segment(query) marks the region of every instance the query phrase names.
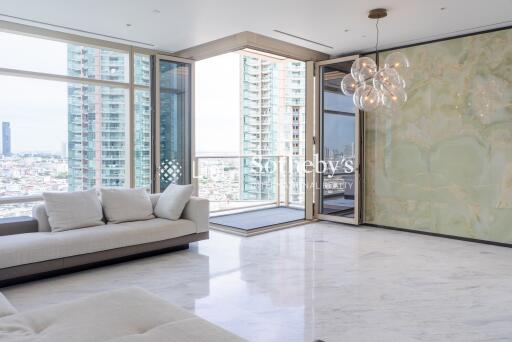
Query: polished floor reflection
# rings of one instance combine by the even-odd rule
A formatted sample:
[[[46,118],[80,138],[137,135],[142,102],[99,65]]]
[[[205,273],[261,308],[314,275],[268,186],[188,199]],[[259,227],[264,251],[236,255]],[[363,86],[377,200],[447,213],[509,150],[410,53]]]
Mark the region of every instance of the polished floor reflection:
[[[142,287],[226,329],[252,341],[311,341],[318,339],[329,341],[459,341],[509,340],[512,333],[512,249],[375,228],[347,226],[321,222],[246,238],[211,231],[211,239],[194,245],[190,250],[163,255],[7,288],[0,289],[18,309],[24,310],[79,297],[91,293],[129,286]]]

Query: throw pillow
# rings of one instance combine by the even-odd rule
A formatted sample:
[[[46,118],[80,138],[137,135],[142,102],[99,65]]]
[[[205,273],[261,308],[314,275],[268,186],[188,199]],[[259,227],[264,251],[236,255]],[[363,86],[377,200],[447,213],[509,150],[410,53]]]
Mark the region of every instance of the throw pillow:
[[[193,185],[182,185],[170,184],[160,196],[156,205],[155,209],[155,213],[157,217],[164,218],[172,220],[178,220],[181,216],[182,213],[192,194],[193,190]]]
[[[116,223],[143,220],[154,219],[152,203],[148,194],[144,188],[137,188],[133,189],[125,188],[101,188],[101,200],[105,216],[109,223]]]
[[[53,232],[58,232],[72,229],[103,225],[103,216],[101,204],[95,189],[86,191],[68,192],[46,192],[42,193],[52,233]]]

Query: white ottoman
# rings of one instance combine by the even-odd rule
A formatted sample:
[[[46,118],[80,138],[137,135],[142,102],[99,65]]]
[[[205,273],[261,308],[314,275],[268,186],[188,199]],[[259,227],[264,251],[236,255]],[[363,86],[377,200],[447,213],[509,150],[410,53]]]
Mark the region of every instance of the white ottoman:
[[[182,341],[191,342],[215,342],[246,341],[192,314],[177,307],[144,290],[137,288],[128,288],[98,294],[72,301],[22,313],[18,313],[0,293],[0,341],[25,342],[31,341],[44,342],[98,342],[102,341],[117,342],[141,341],[146,342]]]

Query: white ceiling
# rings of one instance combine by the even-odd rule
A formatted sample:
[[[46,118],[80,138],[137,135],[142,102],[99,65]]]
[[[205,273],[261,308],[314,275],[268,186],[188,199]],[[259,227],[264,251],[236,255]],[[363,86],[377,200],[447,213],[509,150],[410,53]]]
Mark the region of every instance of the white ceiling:
[[[173,52],[243,31],[250,31],[294,43],[333,55],[372,49],[375,44],[375,22],[366,18],[368,10],[378,7],[389,9],[388,16],[380,22],[380,40],[382,48],[402,45],[499,27],[512,25],[512,0],[302,0],[181,0],[44,0],[1,0],[0,19],[69,32],[74,32],[66,29],[46,26],[13,18],[17,17],[144,43],[165,51]],[[283,31],[331,46],[331,49],[280,34],[273,30]]]

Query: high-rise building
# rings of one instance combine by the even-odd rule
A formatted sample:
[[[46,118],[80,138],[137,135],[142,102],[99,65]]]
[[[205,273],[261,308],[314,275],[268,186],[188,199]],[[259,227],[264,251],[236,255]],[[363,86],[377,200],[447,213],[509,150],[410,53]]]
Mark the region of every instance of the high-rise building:
[[[67,147],[68,147],[66,142],[62,142],[61,145],[61,153],[60,151],[61,156],[64,160],[67,159]]]
[[[281,164],[288,160],[290,173],[289,186],[290,202],[302,203],[304,188],[304,176],[299,167],[293,167],[303,160],[305,152],[305,63],[299,61],[269,57],[245,52],[240,52],[241,72],[241,154],[245,156],[258,156],[262,158],[242,158],[241,199],[246,200],[275,200],[277,188],[277,172],[271,170],[277,165],[278,155]]]
[[[135,156],[134,160],[135,184],[136,187],[150,187],[152,175],[151,170],[151,104],[150,90],[137,88],[134,92],[134,123],[135,127],[134,132],[134,148]],[[151,73],[149,56],[134,54],[134,84],[150,86],[150,81]]]
[[[11,135],[10,122],[2,122],[2,154],[5,156],[9,156],[11,153]]]
[[[136,90],[134,93],[135,98],[134,102],[135,106],[135,121],[134,123],[137,128],[135,131],[134,147],[135,155],[134,161],[135,165],[135,187],[146,187],[150,186],[152,177],[151,168],[151,107],[150,92],[145,90]],[[148,63],[148,75],[149,73],[149,61]]]
[[[92,188],[96,185],[107,186],[123,186],[125,182],[127,162],[127,129],[128,93],[126,89],[86,84],[68,84],[68,179],[70,191]],[[69,44],[68,49],[68,74],[73,76],[124,82],[128,80],[129,65],[127,55],[113,51],[74,45]],[[137,92],[137,99],[147,101],[149,107],[149,97]],[[148,64],[147,70],[149,74],[149,58],[137,62]],[[139,173],[144,171],[136,167]],[[145,114],[149,114],[149,110],[145,110]],[[140,158],[135,160],[141,162]]]

